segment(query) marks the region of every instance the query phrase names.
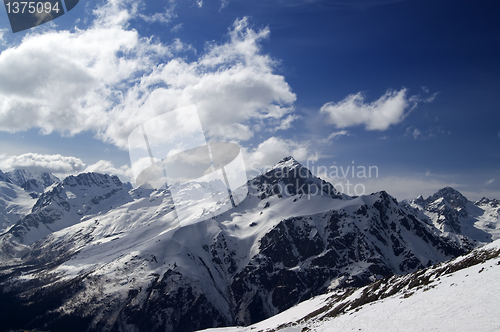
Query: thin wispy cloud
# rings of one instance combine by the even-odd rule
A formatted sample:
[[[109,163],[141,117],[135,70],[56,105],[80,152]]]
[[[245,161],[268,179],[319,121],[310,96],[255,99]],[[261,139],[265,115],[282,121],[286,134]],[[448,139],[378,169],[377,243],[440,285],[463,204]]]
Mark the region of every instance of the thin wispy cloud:
[[[183,27],[183,24],[181,23],[176,25],[170,30],[175,33],[176,32],[180,31]]]
[[[350,135],[348,131],[344,130],[340,130],[342,131],[336,131],[331,133],[327,138],[320,141],[322,143],[330,143],[334,140],[335,140],[342,136],[348,136]]]
[[[415,129],[413,130],[412,135],[415,140],[421,135],[421,131],[417,128],[413,128]]]
[[[279,119],[279,125],[274,126],[269,130],[273,132],[280,130],[286,130],[290,129],[293,125],[293,122],[301,118],[300,116],[293,114],[291,114],[286,117],[282,119]]]
[[[0,45],[4,45],[5,43],[5,34],[8,33],[8,29],[0,29]]]
[[[451,134],[451,132],[443,130],[440,126],[431,126],[425,129],[420,129],[413,126],[408,126],[410,127],[407,127],[405,132],[405,136],[410,137],[411,137],[415,140],[424,140],[431,139],[437,137],[441,135]]]

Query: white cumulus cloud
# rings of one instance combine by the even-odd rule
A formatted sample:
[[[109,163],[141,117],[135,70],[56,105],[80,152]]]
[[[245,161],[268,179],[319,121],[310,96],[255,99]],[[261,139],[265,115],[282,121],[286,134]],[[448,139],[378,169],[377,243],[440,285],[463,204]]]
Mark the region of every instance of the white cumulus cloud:
[[[40,172],[49,172],[57,175],[66,174],[73,174],[81,172],[85,166],[82,160],[78,158],[69,156],[63,156],[58,154],[54,155],[49,155],[34,153],[27,153],[22,155],[12,156],[2,156],[0,163],[0,169],[7,171],[15,169],[23,169]]]
[[[188,61],[183,52],[194,52],[191,47],[177,40],[168,45],[140,36],[137,30],[129,29],[127,24],[133,18],[140,18],[139,6],[128,0],[114,0],[94,10],[95,19],[88,29],[69,31],[48,31],[27,35],[19,45],[7,49],[0,54],[0,131],[16,132],[39,127],[42,133],[58,132],[64,135],[72,135],[86,131],[94,132],[99,139],[125,149],[129,133],[142,123],[156,116],[183,106],[196,104],[207,138],[231,140],[246,140],[252,137],[254,129],[265,130],[268,122],[279,120],[291,112],[296,97],[283,77],[274,73],[276,61],[261,52],[260,42],[269,37],[269,29],[253,29],[247,18],[237,20],[230,29],[226,43],[210,43],[196,60]]]
[[[59,154],[52,155],[33,153],[27,153],[25,154],[10,156],[3,154],[0,155],[0,169],[3,171],[11,171],[15,169],[21,169],[39,172],[48,172],[53,174],[62,179],[70,175],[74,175],[87,172],[96,172],[106,174],[117,175],[124,181],[131,181],[133,175],[129,165],[124,165],[116,168],[112,162],[105,160],[101,160],[91,165],[86,165],[80,158],[69,156],[63,156]]]
[[[300,162],[308,163],[306,161],[317,161],[319,157],[318,153],[310,151],[312,150],[308,142],[297,142],[293,140],[280,138],[281,137],[270,137],[255,148],[251,149],[245,151],[245,158],[247,166],[247,171],[253,171],[258,173],[263,169],[273,166],[282,159],[290,155]],[[254,176],[257,174],[251,174]]]
[[[411,110],[415,108],[419,102],[429,102],[433,100],[435,95],[427,99],[423,99],[418,96],[407,97],[407,89],[404,88],[398,91],[394,90],[388,91],[378,99],[372,102],[365,102],[365,95],[361,92],[347,96],[344,100],[336,103],[332,102],[327,103],[321,107],[320,112],[326,115],[327,122],[341,128],[360,125],[364,125],[367,130],[377,130],[382,131],[388,129],[390,126],[401,122]]]

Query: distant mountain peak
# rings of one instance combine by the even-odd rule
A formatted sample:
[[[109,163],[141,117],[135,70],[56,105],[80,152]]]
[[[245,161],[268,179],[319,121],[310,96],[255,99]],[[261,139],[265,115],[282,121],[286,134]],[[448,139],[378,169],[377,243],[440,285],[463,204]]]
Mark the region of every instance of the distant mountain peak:
[[[469,200],[464,196],[457,190],[451,187],[447,186],[447,187],[441,189],[433,195],[426,199],[428,204],[440,198],[442,198],[448,202],[452,207],[457,208],[464,208]]]
[[[30,213],[17,222],[15,226],[11,228],[6,236],[19,244],[31,244],[52,233],[74,225],[82,221],[85,217],[94,213],[104,213],[119,205],[127,203],[131,200],[128,188],[115,176],[97,173],[83,173],[76,176],[68,176],[62,181],[55,183],[49,187],[39,196]],[[23,248],[19,247],[12,252],[22,252]]]
[[[421,195],[415,199],[406,202],[415,209],[415,213],[422,218],[430,221],[438,229],[443,232],[449,232],[464,235],[476,241],[485,242],[491,241],[491,227],[496,228],[490,223],[485,223],[477,218],[483,213],[480,210],[472,208],[472,203],[464,195],[454,188],[446,186],[424,200]],[[488,199],[484,199],[475,203],[476,206],[483,206],[490,205]],[[474,231],[470,226],[471,218],[476,218],[477,221],[474,225]]]
[[[449,194],[453,194],[462,195],[459,191],[449,186],[447,186],[437,191],[436,194],[440,194],[442,195]]]
[[[331,184],[313,175],[309,169],[301,164],[290,155],[280,161],[265,173],[258,176],[249,182],[250,186],[255,188],[262,193],[259,197],[263,198],[275,195],[281,196],[308,195],[324,195],[336,198],[341,198],[342,196]]]
[[[496,199],[489,199],[485,197],[482,198],[474,203],[476,206],[487,205],[491,205],[492,207],[496,207],[500,206],[500,200]]]
[[[80,185],[90,187],[96,186],[101,187],[107,187],[110,185],[122,186],[124,185],[118,177],[114,175],[102,174],[100,173],[91,172],[87,173],[82,173],[75,176],[71,175],[67,177],[63,180],[63,185],[72,187]]]
[[[39,194],[44,192],[44,190],[53,184],[59,182],[60,180],[52,174],[47,172],[41,172],[33,171],[22,169],[15,169],[15,170],[5,173],[4,177],[28,192],[33,192]]]

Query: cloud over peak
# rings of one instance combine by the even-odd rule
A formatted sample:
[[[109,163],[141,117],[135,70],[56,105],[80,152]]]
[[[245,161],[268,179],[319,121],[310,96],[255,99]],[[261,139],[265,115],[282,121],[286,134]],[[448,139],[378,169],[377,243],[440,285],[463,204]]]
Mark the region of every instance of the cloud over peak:
[[[41,172],[72,174],[81,172],[85,166],[81,159],[74,157],[63,156],[58,154],[56,155],[47,155],[35,153],[28,153],[20,155],[5,157],[1,157],[0,168],[9,171],[15,169],[22,169]]]

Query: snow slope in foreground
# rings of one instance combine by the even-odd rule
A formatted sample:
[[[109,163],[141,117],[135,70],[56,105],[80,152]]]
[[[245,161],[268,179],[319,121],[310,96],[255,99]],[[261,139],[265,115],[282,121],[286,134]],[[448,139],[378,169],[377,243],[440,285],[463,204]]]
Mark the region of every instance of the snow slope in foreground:
[[[386,332],[397,331],[500,331],[500,309],[498,297],[500,293],[500,239],[465,256],[406,276],[386,278],[365,287],[343,293],[325,294],[304,302],[280,314],[248,327],[209,329],[204,331],[219,332],[274,331],[291,332],[314,331],[318,332],[335,331],[382,331]]]

